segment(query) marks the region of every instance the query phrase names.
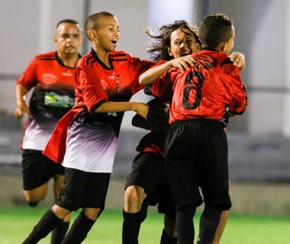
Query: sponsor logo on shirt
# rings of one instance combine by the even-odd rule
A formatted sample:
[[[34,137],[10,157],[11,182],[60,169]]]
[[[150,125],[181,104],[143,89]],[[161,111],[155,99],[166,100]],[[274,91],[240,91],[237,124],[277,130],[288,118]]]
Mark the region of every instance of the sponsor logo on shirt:
[[[65,71],[67,72],[62,72],[62,75],[65,76],[69,76],[70,77],[74,75],[69,71]]]
[[[53,83],[57,81],[57,76],[51,73],[44,73],[42,76],[43,83],[44,82],[48,84]]]

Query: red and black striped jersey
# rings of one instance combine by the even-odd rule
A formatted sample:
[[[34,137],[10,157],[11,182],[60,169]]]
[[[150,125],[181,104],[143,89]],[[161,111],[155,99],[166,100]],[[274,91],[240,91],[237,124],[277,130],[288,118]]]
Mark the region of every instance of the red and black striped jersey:
[[[124,112],[114,113],[94,113],[95,109],[104,102],[109,101],[129,101],[133,95],[143,88],[139,83],[139,76],[146,70],[151,67],[154,63],[150,61],[140,59],[122,51],[115,52],[111,52],[109,58],[112,69],[105,66],[98,57],[93,49],[91,52],[81,58],[78,63],[76,69],[76,86],[75,90],[76,98],[76,104],[60,121],[56,127],[52,136],[44,151],[44,154],[56,162],[61,162],[65,153],[66,130],[71,121],[79,115],[80,113],[86,117],[95,121],[105,126],[109,123],[113,125],[116,134],[118,134]]]
[[[76,71],[77,82],[76,85],[76,108],[82,110],[86,109],[90,112],[94,109],[101,103],[105,101],[130,101],[131,96],[143,88],[138,81],[139,75],[152,66],[153,62],[146,60],[141,60],[137,57],[133,57],[122,51],[114,52],[110,53],[110,61],[112,65],[112,69],[108,69],[99,59],[95,52],[93,50],[81,59],[78,64]]]
[[[181,120],[199,118],[204,118],[218,120],[227,126],[229,113],[236,114],[240,114],[244,112],[247,102],[247,95],[241,80],[240,69],[231,62],[227,55],[216,51],[208,50],[203,50],[192,54],[197,64],[184,72],[180,72],[178,69],[174,68],[165,73],[163,77],[169,77],[166,79],[158,79],[152,87],[152,91],[154,95],[161,95],[164,91],[164,83],[168,84],[166,89],[170,88],[173,81],[173,96],[170,111],[170,115],[169,124],[177,120]]]
[[[56,51],[41,54],[34,57],[16,83],[24,86],[29,90],[33,89],[33,92],[30,98],[29,105],[32,118],[27,120],[25,134],[23,140],[23,148],[26,148],[39,150],[43,150],[48,138],[52,132],[54,127],[60,118],[68,111],[72,108],[75,102],[74,88],[75,84],[75,68],[65,66],[58,56]]]

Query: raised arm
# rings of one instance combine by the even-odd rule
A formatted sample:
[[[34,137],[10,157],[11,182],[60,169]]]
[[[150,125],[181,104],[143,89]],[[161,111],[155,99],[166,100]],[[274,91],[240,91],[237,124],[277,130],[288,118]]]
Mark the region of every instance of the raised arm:
[[[142,85],[148,85],[152,83],[166,71],[173,67],[178,68],[179,68],[181,72],[182,72],[194,65],[195,61],[191,55],[186,56],[173,59],[159,65],[157,65],[149,69],[139,76],[139,83]]]

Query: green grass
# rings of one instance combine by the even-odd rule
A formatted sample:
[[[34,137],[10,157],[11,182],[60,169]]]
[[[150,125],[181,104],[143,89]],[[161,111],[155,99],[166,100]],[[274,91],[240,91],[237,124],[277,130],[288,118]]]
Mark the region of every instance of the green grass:
[[[274,216],[257,216],[236,214],[231,213],[226,229],[222,238],[221,244],[290,244],[290,217]],[[21,243],[42,215],[47,209],[42,207],[31,208],[25,206],[21,207],[5,208],[0,209],[0,244],[14,244]],[[117,244],[121,243],[122,214],[121,210],[106,210],[93,227],[84,243],[85,244],[95,243],[96,244]],[[153,207],[149,212],[147,218],[141,227],[140,238],[140,244],[158,244],[163,224],[163,216],[159,214],[158,215]],[[49,236],[38,243],[49,244],[50,237]],[[196,228],[198,232],[198,226],[197,222],[200,216],[198,212],[195,219]],[[78,214],[75,212],[73,218]]]

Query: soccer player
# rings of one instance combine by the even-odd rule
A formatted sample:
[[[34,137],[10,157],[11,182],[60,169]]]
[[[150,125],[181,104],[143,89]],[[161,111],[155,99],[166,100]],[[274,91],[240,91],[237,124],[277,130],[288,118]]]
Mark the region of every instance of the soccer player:
[[[132,165],[132,171],[127,179],[125,187],[125,196],[123,216],[123,244],[133,244],[138,243],[138,236],[141,223],[146,219],[148,205],[154,205],[158,203],[158,211],[165,214],[164,219],[164,228],[161,238],[160,244],[176,244],[177,242],[175,227],[175,204],[167,185],[164,174],[164,145],[166,134],[168,127],[168,110],[172,94],[171,88],[168,93],[159,98],[156,98],[149,102],[151,109],[155,112],[156,116],[149,114],[147,121],[143,121],[137,114],[133,119],[133,125],[150,130],[141,140],[136,150],[139,152],[135,158]],[[164,25],[159,28],[159,35],[154,35],[149,29],[145,32],[153,39],[152,44],[148,51],[152,54],[153,61],[157,62],[161,60],[169,60],[196,52],[200,46],[197,30],[184,20],[176,21],[172,24]],[[178,40],[184,43],[179,45],[177,43]]]
[[[216,231],[220,221],[222,211],[230,209],[231,203],[229,193],[227,151],[227,143],[225,130],[230,114],[242,114],[246,108],[247,98],[240,76],[240,68],[234,65],[227,54],[231,51],[234,45],[235,31],[232,20],[224,14],[214,14],[205,17],[201,25],[199,35],[202,45],[202,50],[191,55],[197,63],[183,73],[177,74],[173,87],[173,95],[169,120],[170,126],[166,143],[165,169],[169,184],[177,204],[177,213],[176,220],[178,243],[194,243],[194,230],[193,219],[196,208],[203,202],[199,190],[200,186],[203,196],[205,207],[200,222],[200,231],[197,243],[212,243],[215,237]],[[158,90],[162,93],[160,84],[154,84]]]
[[[59,122],[44,152],[48,156],[56,162],[62,162],[65,167],[65,181],[64,186],[57,201],[44,215],[23,243],[35,243],[46,236],[49,232],[71,212],[79,208],[83,209],[76,219],[62,243],[80,243],[86,238],[87,234],[104,209],[106,196],[113,165],[121,122],[125,111],[134,111],[146,119],[148,112],[148,107],[145,103],[129,102],[131,96],[143,88],[138,81],[138,76],[154,64],[150,61],[138,59],[123,51],[115,51],[117,43],[120,37],[118,19],[109,12],[99,12],[89,16],[85,21],[86,34],[92,45],[91,52],[80,59],[76,68],[76,104]]]
[[[16,100],[17,106],[15,112],[15,116],[19,119],[28,113],[24,134],[21,145],[23,151],[22,158],[23,192],[25,199],[32,208],[47,196],[49,179],[54,178],[54,195],[56,199],[59,194],[64,182],[64,166],[58,165],[42,154],[42,152],[54,128],[58,121],[74,104],[75,66],[80,57],[79,50],[83,39],[79,25],[75,20],[69,19],[63,19],[57,23],[54,38],[57,50],[36,56],[30,63],[22,75],[17,81],[16,88]],[[52,239],[52,243],[60,243],[66,232],[69,226],[69,215],[64,220],[53,232]],[[25,97],[28,92],[33,90],[29,103],[26,102]]]
[[[151,46],[149,50],[152,54],[154,61],[157,62],[155,66],[144,72],[140,77],[140,82],[145,85],[150,85],[150,89],[146,89],[151,95],[162,96],[164,99],[166,96],[169,104],[173,93],[172,87],[176,73],[177,75],[176,69],[171,69],[171,67],[177,67],[183,70],[185,70],[192,65],[192,61],[191,56],[185,56],[192,53],[198,51],[201,46],[201,44],[197,35],[197,30],[192,28],[189,24],[182,20],[180,21],[176,21],[172,24],[162,26],[159,30],[161,34],[157,35],[147,33],[156,40]],[[228,210],[223,211],[213,244],[217,244],[219,243],[224,230],[228,215]],[[167,125],[166,116],[164,116],[163,120],[154,121],[158,126],[153,126],[153,121],[148,124],[149,118],[146,121],[138,122],[139,127],[147,128],[153,127],[158,130],[162,129],[167,130]],[[245,65],[244,55],[238,52],[233,52],[230,57],[234,64],[242,69]],[[161,141],[160,137],[166,135],[164,134],[151,132],[149,135],[155,135],[155,137],[144,136],[149,138],[154,142],[151,147],[156,148],[157,141],[159,143],[159,150],[164,147],[163,145],[165,138]],[[165,104],[155,102],[151,105],[156,107],[159,103],[163,108]],[[168,233],[166,226],[167,220],[166,222],[167,216],[165,216],[165,228],[164,232]],[[140,143],[144,144],[144,140],[149,145],[150,141],[142,139]],[[162,110],[158,109],[157,113],[162,114]],[[152,139],[159,137],[159,139]],[[136,118],[134,124],[137,121]]]

